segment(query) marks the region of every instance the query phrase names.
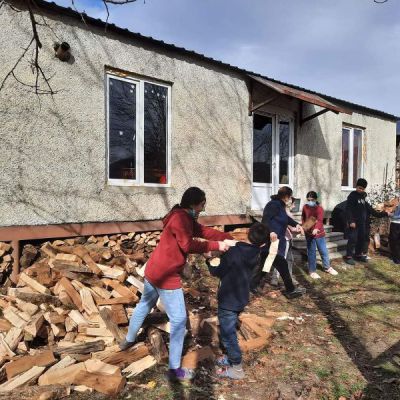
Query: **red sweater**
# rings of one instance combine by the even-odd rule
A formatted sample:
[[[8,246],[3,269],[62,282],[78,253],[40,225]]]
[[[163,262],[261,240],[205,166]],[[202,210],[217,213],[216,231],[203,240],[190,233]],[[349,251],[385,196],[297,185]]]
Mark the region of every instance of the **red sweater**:
[[[159,243],[147,263],[145,271],[145,276],[148,281],[158,288],[163,289],[177,289],[181,287],[180,274],[185,264],[188,253],[205,253],[211,251],[219,250],[218,242],[227,239],[233,239],[230,235],[202,225],[197,222],[183,209],[178,208],[171,211],[163,220],[164,228]],[[194,237],[204,238],[212,241],[203,241],[195,240]]]
[[[302,215],[302,222],[304,223],[307,219],[311,217],[315,217],[316,218],[316,222],[313,228],[308,232],[306,232],[306,236],[311,236],[315,238],[320,238],[325,236],[323,221],[324,212],[323,208],[319,205],[312,207],[306,204],[303,206]],[[317,228],[320,232],[316,235],[312,235],[312,231]]]

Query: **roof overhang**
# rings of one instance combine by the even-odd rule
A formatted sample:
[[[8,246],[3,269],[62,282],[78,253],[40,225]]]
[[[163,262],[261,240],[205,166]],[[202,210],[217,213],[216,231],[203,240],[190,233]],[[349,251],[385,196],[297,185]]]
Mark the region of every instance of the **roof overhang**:
[[[248,74],[248,76],[253,80],[264,86],[265,86],[277,93],[277,95],[284,95],[292,97],[304,102],[318,106],[323,108],[323,110],[301,120],[301,124],[328,111],[332,111],[336,113],[343,113],[351,115],[352,111],[337,105],[327,100],[316,94],[305,91],[288,86],[281,83],[257,76]],[[251,113],[256,110],[274,100],[278,96],[272,96],[257,105],[252,105],[249,111]]]

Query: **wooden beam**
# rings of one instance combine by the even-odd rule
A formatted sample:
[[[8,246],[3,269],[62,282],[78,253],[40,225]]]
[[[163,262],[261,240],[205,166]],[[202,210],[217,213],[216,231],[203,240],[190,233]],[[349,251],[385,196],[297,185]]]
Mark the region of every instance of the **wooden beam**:
[[[278,98],[280,96],[275,94],[276,95],[271,96],[265,100],[255,105],[250,109],[250,113],[252,113],[262,107],[268,104]]]
[[[302,125],[306,122],[315,118],[329,111],[332,111],[338,114],[338,112],[331,110],[330,110],[326,108],[322,110],[307,117],[301,119],[300,121],[300,125]]]

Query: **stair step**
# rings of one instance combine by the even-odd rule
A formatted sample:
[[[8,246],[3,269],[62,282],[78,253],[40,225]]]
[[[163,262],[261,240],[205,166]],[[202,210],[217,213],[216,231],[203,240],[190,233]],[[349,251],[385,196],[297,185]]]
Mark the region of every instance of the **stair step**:
[[[334,241],[329,241],[325,244],[328,250],[329,251],[334,249],[336,251],[337,249],[344,248],[347,244],[347,239],[340,239],[342,240]],[[307,251],[307,245],[305,241],[304,242],[296,243],[293,244],[293,248],[301,251],[303,250]]]
[[[325,237],[327,242],[334,241],[342,240],[344,235],[342,232],[328,232]],[[298,236],[293,239],[293,243],[295,244],[300,243],[306,243],[306,240],[304,236]]]

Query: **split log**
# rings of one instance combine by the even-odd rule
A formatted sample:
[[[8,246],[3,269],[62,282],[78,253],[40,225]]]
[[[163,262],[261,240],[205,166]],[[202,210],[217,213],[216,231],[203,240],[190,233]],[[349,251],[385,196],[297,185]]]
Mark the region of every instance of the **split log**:
[[[126,378],[120,375],[108,375],[96,373],[91,373],[84,370],[80,370],[72,379],[72,383],[78,385],[83,385],[92,388],[101,393],[108,395],[115,395],[119,393],[124,387],[126,382]]]
[[[193,369],[197,368],[198,364],[203,361],[207,359],[215,360],[215,355],[211,348],[212,347],[206,346],[205,347],[191,351],[184,356],[182,360],[182,367]]]
[[[104,350],[105,346],[105,344],[103,340],[98,340],[92,342],[75,345],[66,347],[62,347],[58,346],[57,348],[53,350],[56,355],[69,354],[88,354],[90,353]]]
[[[113,322],[112,317],[112,311],[106,308],[104,308],[100,310],[100,315],[104,322],[107,328],[112,334],[115,339],[119,342],[123,340],[125,338],[125,334],[119,329],[118,325]]]
[[[39,378],[38,382],[39,386],[53,385],[58,384],[72,384],[75,376],[81,371],[86,370],[84,362],[82,362],[77,364],[73,364],[66,367],[53,369],[46,372]],[[58,366],[56,364],[54,367]]]
[[[75,305],[78,309],[79,311],[83,311],[84,309],[82,303],[81,298],[77,291],[74,288],[69,280],[63,277],[59,282],[59,285],[62,286],[72,300]]]
[[[29,293],[17,288],[10,288],[8,291],[9,295],[19,298],[20,300],[35,304],[35,305],[46,304],[52,304],[56,306],[61,306],[62,304],[58,297],[45,294],[35,293]]]
[[[19,387],[34,381],[42,374],[46,367],[35,366],[30,369],[24,373],[15,377],[1,385],[0,386],[0,392],[8,392],[13,390]]]
[[[96,359],[90,359],[86,361],[85,362],[85,366],[87,371],[91,373],[97,373],[101,374],[110,375],[121,374],[120,368],[116,365],[108,364],[100,360]]]
[[[118,298],[102,299],[96,299],[96,302],[98,306],[104,305],[123,304],[131,304],[132,302],[132,298],[130,297],[116,297]]]
[[[104,357],[99,359],[108,364],[117,365],[122,368],[123,368],[132,363],[150,354],[149,353],[147,346],[142,343],[138,343],[138,344],[129,349],[124,351],[114,352],[114,353]]]
[[[125,373],[129,374],[128,378],[135,376],[139,374],[145,370],[152,367],[157,363],[156,359],[152,356],[149,355],[145,357],[128,365],[122,372]]]
[[[152,353],[155,358],[156,358],[157,362],[162,363],[168,360],[168,352],[161,333],[158,329],[154,328],[150,328],[148,332],[148,337],[152,347]]]
[[[19,280],[26,284],[39,293],[50,295],[50,290],[39,283],[35,280],[31,278],[27,275],[25,273],[21,273],[19,276]]]
[[[89,316],[94,314],[98,314],[99,312],[93,300],[93,298],[89,289],[85,287],[82,287],[79,292],[80,294],[81,299],[83,308]]]

